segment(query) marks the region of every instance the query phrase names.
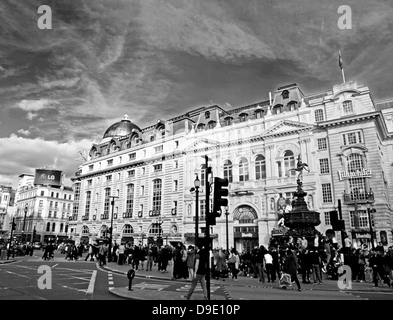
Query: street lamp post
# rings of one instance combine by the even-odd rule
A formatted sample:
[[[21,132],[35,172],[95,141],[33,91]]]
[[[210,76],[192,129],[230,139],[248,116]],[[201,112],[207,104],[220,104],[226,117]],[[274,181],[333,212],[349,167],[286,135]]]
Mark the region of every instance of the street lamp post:
[[[371,208],[371,204],[367,199],[367,205],[366,203],[367,208],[369,224],[371,240],[371,245],[373,250],[375,248],[374,245],[374,240],[373,231],[371,215],[370,206]]]
[[[114,208],[115,198],[120,198],[117,196],[110,196],[108,197],[112,198],[111,203],[112,207],[111,220],[111,226],[109,232],[110,230],[110,236],[108,252],[108,262],[112,262],[112,256],[111,252],[112,248],[112,242],[113,228],[113,224]]]
[[[195,218],[195,246],[199,245],[198,244],[199,232],[199,225],[198,227],[199,219],[199,193],[200,181],[198,177],[198,175],[196,175],[196,177],[194,181],[194,188],[190,188],[192,189],[189,191],[193,192],[195,190],[196,197]]]
[[[159,230],[158,239],[159,247],[161,247],[161,232],[162,228],[161,227],[163,223],[162,217],[160,215],[158,218],[158,225],[159,229],[158,232]]]
[[[22,244],[24,241],[24,234],[25,228],[26,216],[28,211],[28,207],[27,203],[26,203],[24,211],[24,217],[22,231]]]
[[[226,247],[227,255],[229,255],[229,241],[228,224],[228,216],[229,214],[228,207],[225,207],[226,224]]]

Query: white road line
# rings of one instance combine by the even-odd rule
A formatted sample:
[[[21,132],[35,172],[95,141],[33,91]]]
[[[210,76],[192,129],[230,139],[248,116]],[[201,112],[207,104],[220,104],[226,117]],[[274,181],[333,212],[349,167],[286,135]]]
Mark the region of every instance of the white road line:
[[[92,275],[91,278],[88,289],[86,293],[87,294],[92,294],[94,290],[94,288],[97,272],[98,271],[94,270]]]
[[[51,267],[52,269],[56,267],[58,264],[59,263],[56,264]]]
[[[31,278],[26,276],[16,273],[9,271],[4,271],[4,272],[15,275],[21,277],[29,279],[33,279]]]

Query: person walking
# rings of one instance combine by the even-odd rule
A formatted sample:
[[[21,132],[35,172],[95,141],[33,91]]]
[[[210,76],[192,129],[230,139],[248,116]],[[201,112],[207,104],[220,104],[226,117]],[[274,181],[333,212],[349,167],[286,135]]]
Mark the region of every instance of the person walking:
[[[153,253],[152,246],[150,243],[147,250],[147,260],[146,271],[152,271],[153,261],[154,263],[154,258]]]
[[[311,247],[309,253],[310,261],[312,269],[313,274],[313,278],[314,284],[322,284],[320,266],[320,258],[318,250],[319,249],[315,247]]]
[[[118,259],[117,261],[118,265],[123,265],[124,261],[124,259],[125,247],[123,243],[120,243],[120,244],[117,250],[118,250]]]
[[[193,246],[190,245],[188,248],[186,261],[188,270],[188,281],[192,281],[194,277],[195,271],[195,260],[196,254]]]
[[[182,299],[190,300],[191,297],[198,283],[199,283],[200,281],[203,292],[205,301],[206,299],[207,301],[207,294],[206,279],[205,279],[207,271],[208,262],[207,258],[208,256],[208,252],[206,248],[204,246],[199,250],[198,246],[195,246],[195,247],[197,251],[195,258],[195,268],[196,272],[193,279],[191,283],[191,286],[186,296],[182,295],[181,296]]]
[[[273,268],[273,259],[270,253],[268,252],[267,251],[264,255],[264,264],[267,275],[268,282],[273,282],[273,276],[275,281],[275,275],[272,274]]]
[[[231,269],[232,279],[235,281],[237,281],[237,274],[239,273],[240,259],[238,252],[237,253],[236,249],[232,248],[230,257],[229,258],[230,264],[228,261],[228,265],[231,264]],[[262,271],[263,273],[263,269],[262,267]]]
[[[267,251],[266,249],[262,244],[259,248],[255,258],[256,260],[256,266],[258,270],[259,281],[260,283],[264,283],[265,282],[264,271],[265,270],[264,263],[264,255],[265,255]]]
[[[93,252],[93,245],[91,244],[89,244],[88,254],[86,256],[85,261],[87,261],[90,256],[90,261],[94,261]]]
[[[297,277],[298,265],[296,256],[291,249],[289,249],[285,258],[284,262],[283,271],[291,276],[291,281],[296,283],[298,291],[301,291],[301,288],[300,283]]]

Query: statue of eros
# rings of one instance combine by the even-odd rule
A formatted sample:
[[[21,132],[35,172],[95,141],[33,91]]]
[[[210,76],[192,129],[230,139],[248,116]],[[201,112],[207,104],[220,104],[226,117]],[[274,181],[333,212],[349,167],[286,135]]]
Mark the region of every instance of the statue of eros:
[[[304,170],[308,171],[306,172],[310,172],[310,171],[307,164],[302,162],[301,160],[301,156],[299,153],[298,157],[297,166],[296,168],[289,169],[288,172],[291,171],[297,171],[299,172],[298,176],[298,180],[300,180],[300,176],[302,176],[303,169]]]

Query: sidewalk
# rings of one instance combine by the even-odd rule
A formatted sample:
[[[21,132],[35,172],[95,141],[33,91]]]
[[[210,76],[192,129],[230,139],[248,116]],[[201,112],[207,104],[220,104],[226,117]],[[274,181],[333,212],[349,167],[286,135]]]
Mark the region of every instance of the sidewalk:
[[[235,300],[242,299],[237,290],[231,290],[231,288],[235,289],[240,287],[245,288],[250,288],[250,292],[255,288],[264,288],[282,290],[277,281],[273,283],[268,283],[266,279],[264,283],[259,283],[257,278],[242,276],[238,276],[238,282],[231,279],[233,278],[218,279],[210,279],[211,286],[223,286],[228,296]],[[374,287],[373,283],[367,282],[360,283],[355,281],[351,282],[352,289],[340,290],[336,280],[327,279],[324,274],[324,281],[322,285],[306,284],[301,283],[303,291],[336,291],[359,292],[382,292],[393,293],[393,288],[385,287]],[[181,293],[175,292],[165,291],[165,295],[158,291],[133,288],[133,291],[128,291],[127,286],[129,281],[125,279],[124,287],[110,288],[111,293],[125,298],[145,300],[179,300]],[[152,267],[152,271],[146,271],[146,268],[137,270],[135,276],[139,278],[153,279],[172,280],[172,262],[168,267],[166,273],[158,272],[157,265]],[[131,266],[129,265],[119,265],[112,261],[102,268],[116,273],[126,275]],[[211,293],[211,300],[225,300],[224,296]],[[192,300],[203,300],[203,295],[196,292],[192,295]],[[176,282],[191,284],[190,282],[184,279],[175,279]],[[301,276],[299,275],[299,281],[301,282]],[[197,288],[201,288],[199,284]]]

